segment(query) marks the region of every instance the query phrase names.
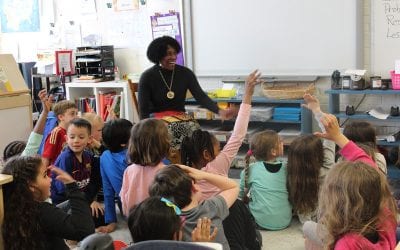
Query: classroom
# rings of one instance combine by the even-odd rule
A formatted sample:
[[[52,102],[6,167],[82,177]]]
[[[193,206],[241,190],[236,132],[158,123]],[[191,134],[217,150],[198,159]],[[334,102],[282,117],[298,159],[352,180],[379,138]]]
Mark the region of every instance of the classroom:
[[[16,218],[27,228],[36,223],[39,229],[23,231],[32,239],[41,235],[31,249],[88,249],[91,244],[110,245],[110,249],[140,249],[139,241],[169,239],[169,243],[154,242],[155,247],[176,248],[185,241],[199,241],[205,244],[181,246],[185,248],[215,249],[400,249],[397,207],[400,196],[400,0],[252,0],[248,1],[230,0],[1,0],[0,5],[0,189],[0,249],[21,249],[27,243],[11,244],[9,236],[15,227],[10,221]],[[12,196],[18,188],[19,164],[30,166],[50,173],[33,179],[23,179],[28,185],[31,195]],[[167,179],[176,172],[193,180],[187,203],[161,184],[170,181],[170,188],[183,178]],[[146,227],[152,218],[165,235],[178,222],[179,229],[164,239]],[[24,201],[32,199],[26,207],[33,206],[29,213],[7,202]],[[39,210],[58,220],[44,222],[37,215]],[[58,230],[52,223],[65,217],[65,230]],[[28,222],[15,213],[39,218]],[[190,167],[167,168],[169,164],[182,164]],[[349,202],[346,212],[341,203]],[[165,211],[174,212],[168,219]],[[203,212],[211,206],[213,213]]]

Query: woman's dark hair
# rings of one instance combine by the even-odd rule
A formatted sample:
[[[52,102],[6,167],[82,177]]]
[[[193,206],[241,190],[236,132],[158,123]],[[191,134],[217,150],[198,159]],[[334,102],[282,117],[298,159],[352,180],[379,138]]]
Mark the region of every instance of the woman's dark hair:
[[[92,127],[90,123],[90,122],[85,119],[81,118],[75,118],[69,122],[68,127],[72,125],[73,125],[78,128],[86,128],[90,137],[91,133]]]
[[[131,163],[133,163],[144,166],[155,166],[160,163],[163,158],[167,156],[170,146],[170,136],[168,132],[167,125],[161,120],[150,118],[142,120],[138,123],[132,128],[130,138],[128,150],[129,159]]]
[[[314,212],[318,205],[318,196],[320,185],[320,170],[323,165],[324,155],[322,142],[319,138],[313,135],[307,135],[296,138],[291,144],[288,151],[287,174],[287,185],[289,196],[289,200],[295,212],[301,214],[306,214]]]
[[[203,151],[206,150],[210,153],[211,158],[213,159],[215,158],[214,145],[213,145],[216,141],[215,137],[208,132],[209,131],[204,131],[200,129],[193,131],[192,136],[187,136],[183,139],[181,147],[181,160],[183,164],[200,169],[206,165],[207,163],[203,157]]]
[[[133,125],[129,120],[123,119],[114,119],[116,120],[111,120],[105,123],[103,128],[102,131],[102,138],[103,142],[108,149],[112,152],[114,153],[119,152],[126,148],[126,147],[121,146],[121,144],[128,144],[130,135],[131,127],[132,129]]]
[[[13,181],[3,186],[4,196],[4,221],[2,227],[2,234],[4,241],[4,248],[9,250],[30,249],[44,249],[44,240],[43,233],[40,227],[39,220],[39,202],[34,199],[34,194],[30,188],[31,183],[35,182],[37,176],[42,162],[41,157],[31,156],[20,156],[9,159],[1,173],[3,174],[13,175]]]
[[[165,57],[167,53],[168,46],[170,46],[175,49],[178,54],[181,50],[181,47],[179,43],[173,38],[168,36],[163,36],[153,40],[149,45],[147,51],[147,56],[149,60],[155,64],[159,63],[161,59]]]
[[[366,144],[376,149],[376,133],[375,129],[369,122],[361,121],[353,121],[345,126],[343,133],[349,140],[351,140],[356,143],[361,143]]]
[[[23,152],[26,146],[26,142],[22,141],[12,141],[4,148],[3,155],[3,160],[6,161],[10,158],[14,156],[19,155]]]
[[[173,202],[181,209],[190,204],[192,193],[192,185],[193,179],[184,171],[176,165],[168,165],[158,171],[155,177],[153,182],[149,188],[149,192],[150,196],[157,196],[170,197]]]
[[[180,231],[180,217],[175,212],[173,208],[168,206],[162,201],[160,196],[154,196],[148,198],[131,209],[128,219],[128,226],[133,242],[138,243],[136,242],[151,240],[174,240],[174,235]]]

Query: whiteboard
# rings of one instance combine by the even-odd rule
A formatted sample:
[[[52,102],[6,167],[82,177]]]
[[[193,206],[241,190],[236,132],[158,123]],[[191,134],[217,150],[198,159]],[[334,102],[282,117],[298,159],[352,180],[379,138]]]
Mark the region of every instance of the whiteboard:
[[[190,12],[191,29],[190,34],[193,55],[192,59],[194,72],[201,76],[236,75],[246,75],[253,69],[258,68],[265,74],[284,75],[293,74],[300,75],[307,74],[330,75],[334,69],[362,68],[362,9],[362,0],[244,0],[201,0],[191,1]]]
[[[371,72],[376,75],[380,75],[384,77],[389,77],[389,71],[394,69],[396,59],[400,61],[400,0],[371,0],[371,7],[372,11],[371,20]]]

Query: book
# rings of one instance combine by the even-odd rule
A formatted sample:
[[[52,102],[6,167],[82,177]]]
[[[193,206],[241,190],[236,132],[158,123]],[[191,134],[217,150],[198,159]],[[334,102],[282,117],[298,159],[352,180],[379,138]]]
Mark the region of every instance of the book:
[[[116,93],[115,91],[102,92],[104,91],[99,91],[99,110],[100,108],[99,114],[105,122],[107,119],[108,114],[109,116],[109,111],[113,101],[113,96],[117,94]]]

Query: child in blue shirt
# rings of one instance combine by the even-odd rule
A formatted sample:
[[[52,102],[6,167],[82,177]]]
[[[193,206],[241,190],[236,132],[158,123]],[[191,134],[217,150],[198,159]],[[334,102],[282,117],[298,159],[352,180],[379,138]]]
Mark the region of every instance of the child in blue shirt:
[[[109,233],[115,230],[117,220],[115,206],[115,198],[117,198],[120,204],[119,194],[121,189],[123,174],[128,165],[126,156],[127,154],[127,147],[130,136],[130,131],[133,125],[130,121],[123,119],[118,119],[114,120],[111,120],[106,123],[102,131],[103,142],[107,148],[100,157],[100,167],[103,185],[105,212],[105,220],[106,226],[99,227],[97,230],[104,233]]]
[[[90,151],[85,150],[91,139],[91,126],[88,121],[80,118],[74,118],[69,124],[67,128],[67,142],[68,146],[57,158],[54,165],[70,174],[75,180],[80,190],[83,191],[90,206],[95,222],[96,227],[104,224],[104,219],[102,219],[104,212],[102,205],[96,201],[96,197],[101,187],[101,179],[98,161],[95,160],[93,155]],[[54,204],[58,204],[66,200],[65,191],[65,187],[63,183],[59,181],[53,175],[53,180],[51,186],[51,197]]]

